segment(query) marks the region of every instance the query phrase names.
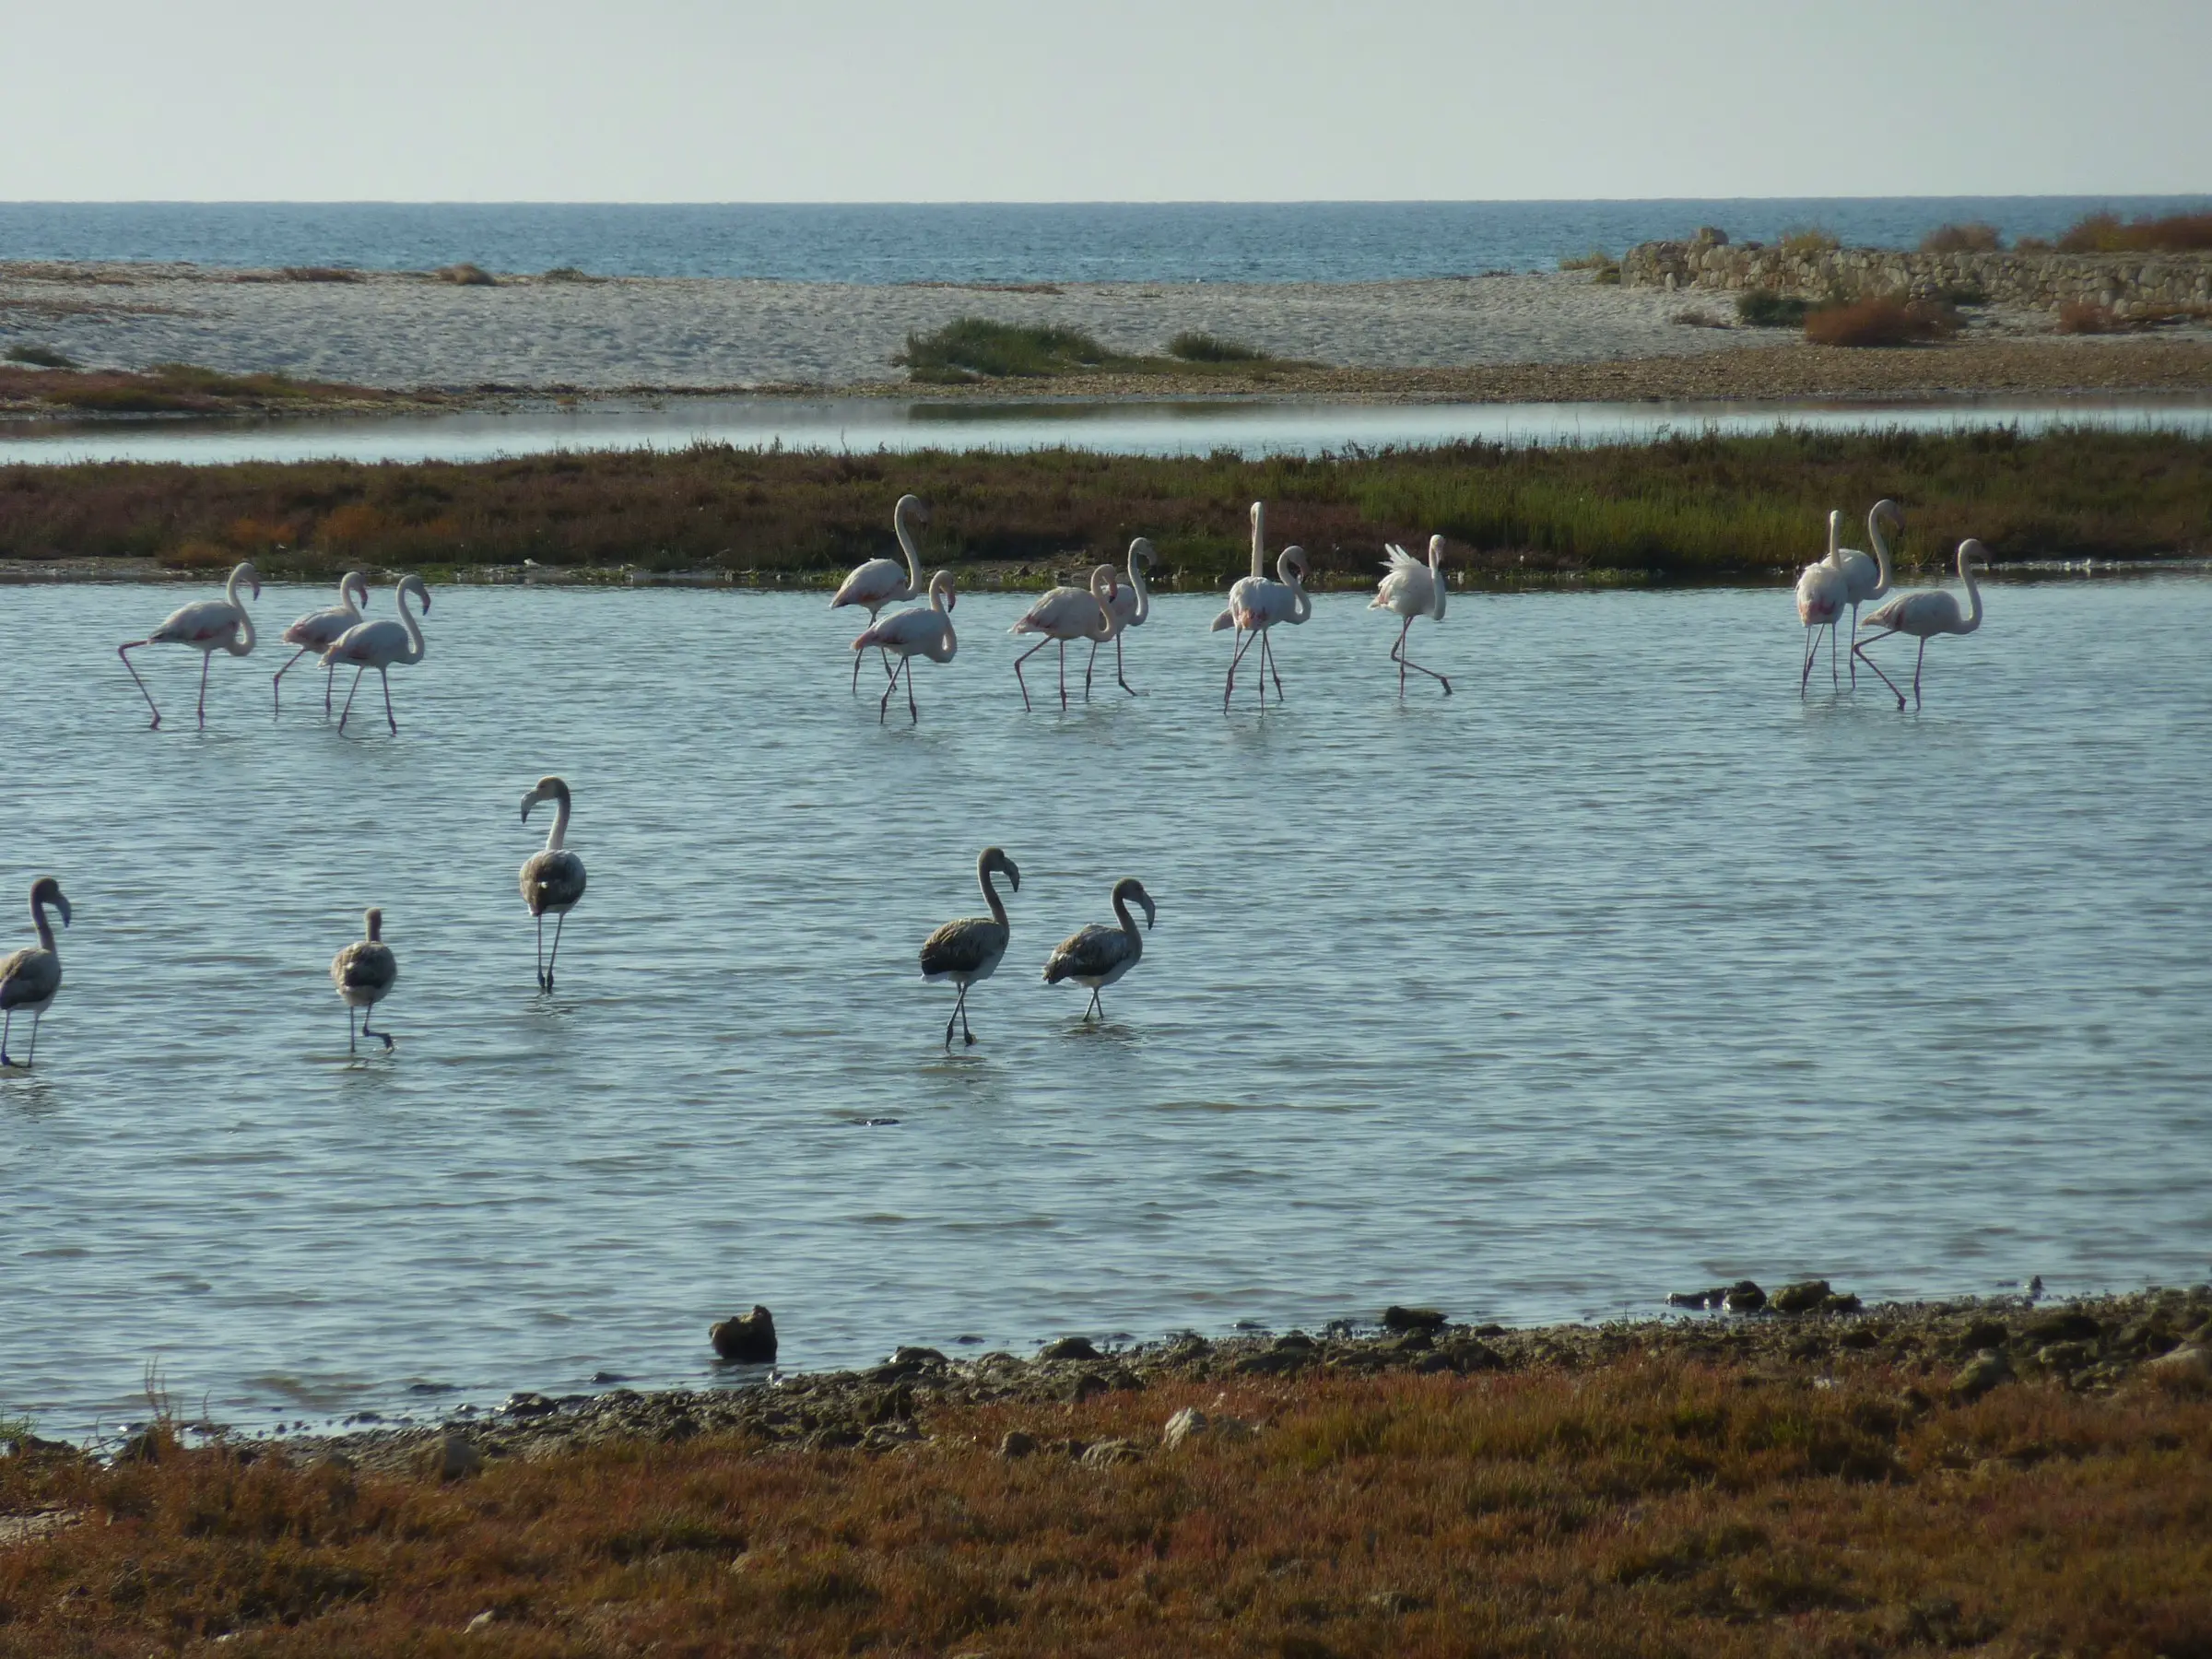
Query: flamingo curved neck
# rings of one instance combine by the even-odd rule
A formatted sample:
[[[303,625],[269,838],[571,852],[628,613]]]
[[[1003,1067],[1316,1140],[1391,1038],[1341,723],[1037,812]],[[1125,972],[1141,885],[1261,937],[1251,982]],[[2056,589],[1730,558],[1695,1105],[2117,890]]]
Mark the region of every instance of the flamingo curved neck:
[[[918,547],[907,523],[912,498],[902,497],[894,512],[894,530],[908,568],[908,586],[911,594],[924,592],[924,578],[922,571]]]
[[[31,908],[35,929],[41,948],[50,954],[58,955],[56,937],[46,912],[49,900],[41,895],[32,900]]]
[[[978,878],[994,920],[1001,927],[1008,926],[1008,916],[1004,903],[993,883],[994,866],[987,863],[979,863]]]
[[[1982,595],[1974,578],[1971,554],[1962,547],[1959,558],[1959,573],[1968,592],[1970,602],[1970,612],[1957,631],[1963,634],[1977,630],[1984,617]]]
[[[546,852],[559,852],[563,850],[571,817],[571,806],[570,794],[565,790],[554,797],[556,809],[545,845]]]
[[[410,651],[394,660],[408,664],[420,663],[426,653],[426,644],[417,621],[407,604],[408,597],[417,591],[417,585],[411,578],[407,582],[403,582],[397,591],[396,601],[401,621],[410,640]]]
[[[1881,525],[1886,503],[1878,503],[1869,511],[1867,521],[1868,531],[1877,566],[1877,583],[1867,598],[1877,599],[1886,595],[1889,589],[1892,576],[1889,547]]]
[[[1433,596],[1433,608],[1431,613],[1434,618],[1441,621],[1444,618],[1446,606],[1446,585],[1441,565],[1442,547],[1441,536],[1431,538],[1429,559]]]
[[[1252,535],[1251,577],[1265,580],[1264,527],[1264,506],[1256,501],[1252,511]]]
[[[1277,571],[1281,583],[1291,591],[1293,597],[1293,609],[1287,620],[1294,625],[1305,622],[1311,616],[1311,598],[1301,584],[1305,567],[1301,552],[1296,548],[1286,548],[1277,559]]]
[[[1112,904],[1123,930],[1135,948],[1141,952],[1142,935],[1130,910],[1127,895],[1118,883],[1112,895]]]
[[[235,657],[248,654],[253,650],[256,641],[256,634],[251,615],[241,606],[238,607],[240,625],[224,643],[224,649]]]
[[[1136,550],[1133,549],[1128,560],[1128,578],[1136,596],[1136,606],[1127,626],[1137,626],[1143,624],[1148,617],[1149,591],[1143,573],[1143,563]]]

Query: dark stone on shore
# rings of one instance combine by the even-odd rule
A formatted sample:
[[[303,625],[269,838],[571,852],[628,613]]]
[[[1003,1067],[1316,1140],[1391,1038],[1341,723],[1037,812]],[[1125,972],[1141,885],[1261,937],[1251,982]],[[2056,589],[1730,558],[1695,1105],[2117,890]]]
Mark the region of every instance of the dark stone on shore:
[[[1495,1323],[1486,1323],[1474,1328],[1473,1335],[1478,1337],[1496,1337],[1510,1335],[1508,1327]]]
[[[1394,1332],[1433,1331],[1440,1329],[1446,1324],[1446,1317],[1441,1312],[1425,1308],[1413,1308],[1393,1305],[1383,1310],[1382,1322],[1385,1328]]]
[[[1832,1294],[1830,1284],[1826,1279],[1813,1279],[1786,1285],[1774,1294],[1771,1304],[1776,1312],[1785,1314],[1796,1314],[1819,1310]]]
[[[1963,1354],[1972,1354],[1986,1350],[2003,1348],[2010,1339],[2010,1334],[2004,1323],[1995,1320],[1983,1319],[1972,1322],[1959,1337],[1957,1350]]]
[[[1101,1358],[1095,1347],[1085,1337],[1075,1335],[1063,1337],[1046,1345],[1039,1350],[1038,1359],[1047,1360],[1090,1360]]]
[[[501,1409],[509,1417],[532,1418],[551,1414],[559,1408],[556,1401],[541,1394],[529,1392],[518,1392],[510,1395]]]
[[[1829,1313],[1846,1313],[1861,1312],[1862,1307],[1861,1299],[1854,1293],[1830,1294],[1824,1300],[1819,1311]]]
[[[426,1446],[419,1458],[420,1472],[427,1476],[445,1483],[477,1474],[484,1465],[482,1453],[468,1437],[449,1431]]]
[[[891,1363],[899,1365],[926,1366],[933,1365],[941,1366],[950,1363],[940,1350],[924,1347],[900,1346],[893,1354]]]
[[[1009,1430],[1003,1436],[999,1448],[999,1456],[1008,1460],[1016,1460],[1028,1457],[1038,1450],[1038,1442],[1034,1437],[1021,1430]]]
[[[157,1430],[151,1426],[128,1437],[116,1454],[117,1463],[155,1463],[159,1461],[161,1454],[161,1442]]]
[[[747,1314],[723,1321],[710,1328],[710,1339],[718,1356],[726,1362],[747,1364],[766,1364],[774,1362],[778,1349],[777,1335],[770,1310],[756,1304]]]
[[[1067,1386],[1065,1397],[1071,1403],[1079,1403],[1110,1392],[1110,1385],[1104,1377],[1094,1371],[1084,1371],[1077,1374]]]
[[[2096,1319],[2077,1310],[2065,1310],[2035,1317],[2022,1327],[2022,1336],[2033,1342],[2044,1344],[2065,1342],[2097,1341],[2102,1335],[2102,1328]]]
[[[1320,1347],[1313,1338],[1301,1331],[1293,1331],[1277,1339],[1273,1346],[1276,1351],[1311,1353]]]
[[[1764,1308],[1767,1302],[1766,1294],[1755,1281],[1745,1279],[1727,1288],[1723,1295],[1722,1304],[1729,1312],[1742,1313],[1757,1312]]]
[[[1979,1398],[2002,1383],[2014,1380],[2015,1373],[2002,1348],[1991,1347],[1983,1350],[1955,1375],[1950,1385],[1950,1392],[1954,1398],[1970,1401]]]
[[[1407,1332],[1394,1344],[1394,1349],[1398,1352],[1425,1352],[1433,1347],[1435,1339],[1427,1329],[1416,1328]]]
[[[1142,1461],[1144,1452],[1131,1440],[1115,1438],[1100,1441],[1086,1447],[1080,1454],[1080,1462],[1088,1467],[1102,1467]]]

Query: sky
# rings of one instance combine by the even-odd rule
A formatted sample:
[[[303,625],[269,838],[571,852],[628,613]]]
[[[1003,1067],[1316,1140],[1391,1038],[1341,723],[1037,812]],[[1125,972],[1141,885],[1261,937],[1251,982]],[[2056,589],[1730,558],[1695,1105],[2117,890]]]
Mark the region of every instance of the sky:
[[[813,201],[1356,200],[2184,193],[2212,188],[2202,83],[2212,50],[2209,0],[1855,0],[1850,5],[1626,0],[1098,0],[1083,6],[1016,0],[0,0],[6,140],[0,142],[0,200]]]

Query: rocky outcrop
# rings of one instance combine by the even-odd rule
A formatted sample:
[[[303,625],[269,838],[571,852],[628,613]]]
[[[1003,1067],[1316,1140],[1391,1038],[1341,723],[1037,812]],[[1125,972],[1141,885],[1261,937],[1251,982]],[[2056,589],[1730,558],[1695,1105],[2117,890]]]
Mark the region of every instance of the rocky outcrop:
[[[1926,299],[1978,293],[1996,304],[2045,310],[2075,302],[2105,306],[2122,317],[2174,308],[2212,305],[2212,254],[2072,254],[2035,252],[1925,253],[1868,248],[1798,248],[1700,240],[1641,243],[1622,257],[1619,278],[1624,286],[1729,291],[1759,290],[1812,298],[1888,295]]]

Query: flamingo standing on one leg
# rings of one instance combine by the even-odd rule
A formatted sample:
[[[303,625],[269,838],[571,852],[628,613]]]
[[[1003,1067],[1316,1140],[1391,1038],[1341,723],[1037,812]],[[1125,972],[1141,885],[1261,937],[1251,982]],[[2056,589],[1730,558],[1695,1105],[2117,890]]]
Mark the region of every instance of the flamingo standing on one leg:
[[[1115,629],[1111,608],[1117,586],[1112,566],[1101,563],[1094,571],[1088,589],[1057,585],[1040,597],[1008,632],[1042,635],[1038,643],[1018,656],[1013,665],[1027,712],[1032,707],[1021,672],[1022,664],[1046,645],[1057,641],[1060,648],[1060,699],[1064,712],[1068,704],[1065,679],[1065,644],[1072,639],[1090,639],[1095,644],[1113,636]]]
[[[918,548],[909,521],[926,526],[929,515],[925,502],[912,494],[905,494],[894,506],[894,529],[905,562],[881,558],[871,559],[853,569],[830,601],[831,608],[857,606],[866,608],[873,627],[883,606],[914,600],[924,592]],[[854,655],[852,689],[856,695],[860,656]],[[888,655],[884,658],[887,674],[891,672]]]
[[[1088,1022],[1094,1012],[1103,1020],[1100,993],[1132,969],[1143,955],[1143,939],[1127,907],[1132,900],[1145,910],[1147,930],[1156,919],[1156,905],[1136,877],[1124,877],[1112,889],[1112,903],[1120,925],[1089,924],[1061,943],[1047,961],[1041,977],[1047,984],[1072,979],[1093,992],[1083,1018]]]
[[[1401,700],[1405,697],[1406,671],[1409,667],[1437,679],[1447,696],[1453,692],[1448,678],[1441,673],[1409,662],[1406,653],[1407,632],[1414,618],[1427,614],[1441,622],[1446,611],[1446,583],[1441,569],[1445,538],[1436,534],[1430,538],[1428,565],[1424,566],[1395,543],[1387,547],[1386,576],[1379,582],[1377,594],[1369,606],[1393,611],[1402,617],[1401,631],[1390,655],[1398,664]]]
[[[984,849],[977,860],[977,876],[991,912],[989,918],[965,918],[945,924],[931,934],[920,950],[920,965],[926,982],[952,982],[959,992],[945,1034],[945,1047],[949,1050],[954,1024],[957,1019],[968,1045],[977,1041],[967,1023],[964,1002],[971,984],[992,976],[1006,951],[1010,933],[1006,911],[990,878],[994,872],[1003,873],[1017,892],[1020,884],[1018,869],[1002,849],[994,846]]]
[[[280,681],[286,673],[308,652],[323,653],[353,626],[364,620],[361,608],[369,603],[369,583],[363,571],[347,571],[339,586],[339,605],[304,615],[284,629],[281,641],[300,648],[273,677],[273,712],[280,712]],[[326,671],[325,714],[331,712],[335,666]]]
[[[426,616],[431,604],[429,591],[419,576],[411,574],[401,579],[394,591],[400,621],[382,620],[359,623],[349,629],[329,647],[321,659],[326,666],[349,662],[357,666],[357,674],[339,721],[339,732],[343,734],[359,683],[367,667],[377,666],[382,679],[390,731],[397,734],[389,691],[388,669],[390,665],[419,664],[427,650],[422,633],[406,601],[410,594],[418,598]]]
[[[912,685],[912,660],[918,654],[940,664],[949,663],[957,653],[957,640],[950,615],[958,599],[951,572],[940,570],[931,577],[928,588],[930,606],[901,610],[873,625],[852,642],[852,649],[860,653],[873,645],[901,659],[891,676],[879,706],[879,724],[888,717],[888,700],[903,673],[906,678],[912,721],[919,722]]]
[[[1885,597],[1889,591],[1892,574],[1888,544],[1881,527],[1885,516],[1901,532],[1903,525],[1901,511],[1894,500],[1885,498],[1869,509],[1866,521],[1870,540],[1876,552],[1872,558],[1861,550],[1845,547],[1838,549],[1837,558],[1846,574],[1855,640],[1860,605]],[[1856,647],[1849,659],[1852,682],[1855,688]]]
[[[525,823],[533,806],[550,799],[555,805],[555,815],[544,848],[526,860],[520,870],[520,889],[536,923],[538,960],[537,980],[540,989],[550,994],[554,987],[554,968],[565,916],[584,895],[587,876],[582,859],[564,845],[571,811],[571,793],[564,779],[550,775],[542,778],[521,800],[521,817]],[[551,912],[558,918],[551,959],[546,954],[542,924],[543,914]]]
[[[1116,647],[1116,680],[1132,697],[1140,694],[1127,685],[1124,670],[1122,635],[1125,630],[1143,625],[1148,618],[1149,594],[1144,572],[1158,561],[1155,549],[1149,539],[1140,536],[1131,542],[1127,562],[1128,583],[1118,585],[1108,608],[1112,626],[1112,637]],[[1094,642],[1085,677],[1086,700],[1089,698],[1092,675],[1100,642]]]
[[[382,909],[372,907],[364,912],[365,937],[343,947],[333,959],[330,971],[336,991],[348,1010],[349,1053],[357,1052],[352,1009],[361,1008],[360,1035],[380,1038],[388,1051],[394,1046],[391,1034],[373,1032],[368,1022],[374,1006],[390,992],[397,977],[395,955],[382,940]]]
[[[18,950],[0,960],[0,1067],[15,1065],[6,1051],[14,1011],[27,1009],[33,1019],[29,1052],[22,1064],[27,1070],[34,1065],[37,1032],[41,1016],[52,1004],[62,983],[62,971],[55,936],[45,912],[49,905],[59,911],[65,928],[70,924],[73,912],[56,879],[51,876],[37,878],[30,890],[29,905],[39,945]]]
[[[147,701],[152,716],[149,730],[160,727],[160,712],[127,654],[130,650],[159,642],[182,643],[200,650],[204,656],[198,707],[198,724],[204,729],[206,683],[213,653],[218,649],[241,657],[250,653],[255,645],[254,625],[237,592],[242,582],[250,584],[255,600],[262,591],[257,573],[251,562],[241,562],[230,572],[222,600],[204,600],[178,608],[145,639],[118,646],[118,653]]]
[[[1210,624],[1213,632],[1235,626],[1238,642],[1225,682],[1224,712],[1228,711],[1233,691],[1234,675],[1252,641],[1246,634],[1259,641],[1262,653],[1259,695],[1264,709],[1266,676],[1273,673],[1279,700],[1283,692],[1278,672],[1275,670],[1267,634],[1276,623],[1302,624],[1312,614],[1311,600],[1301,583],[1308,569],[1302,548],[1287,547],[1277,559],[1278,581],[1270,581],[1264,575],[1264,503],[1255,500],[1250,509],[1253,532],[1253,572],[1230,589],[1228,607]]]
[[[1831,651],[1831,682],[1836,682],[1834,629],[1848,600],[1847,578],[1837,554],[1841,512],[1831,510],[1829,519],[1829,544],[1826,558],[1803,569],[1796,585],[1795,603],[1801,623],[1807,631],[1807,642],[1801,675],[1801,699],[1805,696],[1819,638],[1818,629],[1828,628]]]
[[[1927,640],[1939,634],[1969,634],[1977,630],[1984,618],[1982,595],[1974,579],[1974,560],[1986,560],[1986,548],[1977,540],[1970,537],[1959,545],[1956,568],[1970,597],[1971,609],[1962,616],[1955,594],[1942,590],[1918,592],[1896,597],[1867,617],[1865,626],[1884,630],[1869,639],[1854,641],[1853,653],[1863,657],[1896,696],[1900,712],[1906,704],[1903,694],[1865,652],[1865,647],[1900,631],[1913,636],[1920,641],[1912,684],[1914,706],[1920,707],[1922,669]]]

